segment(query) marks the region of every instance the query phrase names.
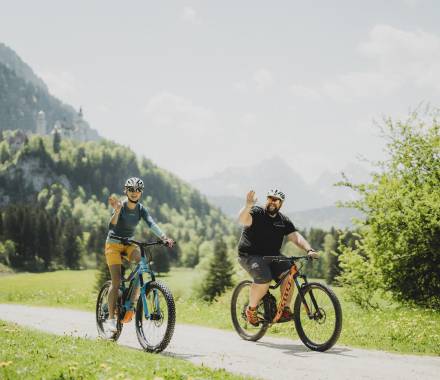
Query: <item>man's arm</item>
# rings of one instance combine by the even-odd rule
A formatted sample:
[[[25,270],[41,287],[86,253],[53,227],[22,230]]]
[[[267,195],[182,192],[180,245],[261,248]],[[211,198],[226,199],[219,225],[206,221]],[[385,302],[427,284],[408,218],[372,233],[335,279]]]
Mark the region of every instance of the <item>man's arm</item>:
[[[239,223],[243,225],[244,226],[248,227],[253,224],[252,223],[252,216],[250,212],[256,201],[255,196],[255,192],[251,190],[247,193],[246,198],[246,203],[244,207],[240,210],[238,220],[239,218]]]
[[[295,231],[287,235],[288,240],[290,241],[300,248],[301,248],[306,251],[307,251],[308,255],[312,257],[313,258],[318,258],[318,254],[311,246],[307,241],[298,231]]]

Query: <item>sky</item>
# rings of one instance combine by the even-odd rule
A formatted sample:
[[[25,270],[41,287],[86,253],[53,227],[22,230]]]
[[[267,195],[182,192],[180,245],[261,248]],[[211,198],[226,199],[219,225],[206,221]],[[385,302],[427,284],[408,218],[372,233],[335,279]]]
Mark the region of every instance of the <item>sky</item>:
[[[308,182],[312,181],[325,171],[338,172],[361,157],[371,160],[383,159],[384,142],[377,124],[384,116],[402,120],[420,104],[440,105],[440,2],[419,0],[359,1],[184,1],[68,1],[41,0],[37,2],[0,0],[0,41],[12,48],[47,84],[51,93],[76,108],[82,107],[86,119],[102,136],[125,145],[186,180],[212,176],[226,168],[247,166],[275,156],[283,159]]]

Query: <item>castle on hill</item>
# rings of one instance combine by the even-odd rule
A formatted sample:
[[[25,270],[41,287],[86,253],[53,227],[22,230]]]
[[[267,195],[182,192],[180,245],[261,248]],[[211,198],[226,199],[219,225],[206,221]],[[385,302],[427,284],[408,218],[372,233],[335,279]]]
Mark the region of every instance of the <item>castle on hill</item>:
[[[46,119],[44,110],[39,111],[37,115],[36,122],[36,134],[41,135],[46,135],[58,133],[63,137],[81,141],[86,141],[94,138],[89,135],[89,128],[88,123],[84,120],[82,108],[80,107],[79,111],[75,114],[72,123],[68,123],[65,121],[57,120],[51,130],[49,130]]]

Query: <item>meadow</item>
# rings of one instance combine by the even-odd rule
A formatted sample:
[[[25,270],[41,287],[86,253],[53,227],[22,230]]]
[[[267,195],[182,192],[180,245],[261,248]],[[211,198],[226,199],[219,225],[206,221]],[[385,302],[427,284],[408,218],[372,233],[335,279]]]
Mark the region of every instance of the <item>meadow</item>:
[[[364,348],[406,353],[440,355],[440,312],[436,310],[426,309],[393,303],[384,303],[381,309],[365,310],[346,299],[343,288],[333,287],[341,302],[343,311],[343,328],[338,344]],[[93,311],[97,292],[94,287],[96,271],[92,270],[83,271],[63,271],[35,274],[28,273],[4,275],[0,277],[0,303],[16,303],[41,306],[65,307]],[[176,299],[178,323],[186,323],[231,330],[233,329],[230,316],[230,290],[210,304],[193,297],[191,292],[193,284],[197,281],[197,273],[194,269],[175,268],[167,275],[158,278],[170,287]],[[274,325],[268,334],[298,339],[293,323]]]
[[[140,373],[143,379],[164,380],[200,380],[204,379],[223,380],[237,380],[246,378],[221,370],[214,370],[201,366],[197,366],[184,360],[161,355],[151,354],[121,346],[107,340],[91,340],[66,336],[57,336],[17,326],[17,325],[0,321],[0,372],[0,379],[104,379],[139,379]]]

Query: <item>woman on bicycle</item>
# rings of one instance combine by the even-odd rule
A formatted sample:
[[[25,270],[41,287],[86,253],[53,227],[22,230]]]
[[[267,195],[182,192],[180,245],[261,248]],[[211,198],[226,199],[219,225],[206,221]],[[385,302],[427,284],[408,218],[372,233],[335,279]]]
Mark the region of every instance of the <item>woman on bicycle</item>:
[[[144,183],[140,178],[132,177],[126,180],[124,187],[124,193],[128,198],[122,202],[112,195],[109,199],[109,203],[114,210],[109,225],[109,230],[105,246],[105,254],[106,260],[111,276],[111,285],[108,298],[109,312],[109,317],[104,323],[104,327],[109,334],[117,331],[115,312],[118,295],[118,291],[121,281],[121,275],[122,255],[129,261],[139,262],[141,257],[138,247],[134,245],[124,245],[118,240],[111,238],[111,234],[129,239],[133,237],[135,229],[142,218],[154,234],[165,242],[167,246],[172,247],[174,243],[173,239],[168,238],[155,222],[146,209],[139,201],[144,189]],[[132,318],[134,311],[130,310],[124,315],[123,323],[129,322]],[[132,301],[133,305],[139,294],[138,289]]]

